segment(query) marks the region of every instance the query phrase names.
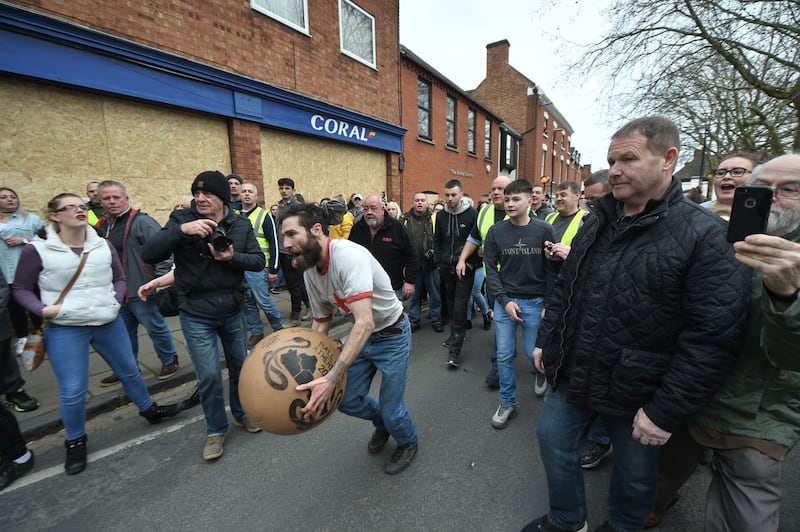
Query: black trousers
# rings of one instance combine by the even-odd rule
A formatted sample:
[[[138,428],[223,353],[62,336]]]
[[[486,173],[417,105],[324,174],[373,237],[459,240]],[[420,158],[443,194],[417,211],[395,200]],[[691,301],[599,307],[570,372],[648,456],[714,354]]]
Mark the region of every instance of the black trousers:
[[[474,281],[474,269],[468,263],[464,277],[460,279],[456,276],[455,265],[440,266],[440,273],[444,295],[446,299],[451,318],[451,329],[449,341],[449,349],[450,353],[460,354],[466,332],[467,312],[467,305]]]
[[[281,252],[279,258],[281,267],[283,274],[291,300],[291,310],[292,314],[300,313],[303,301],[308,305],[308,296],[302,281],[302,272],[292,265],[292,256]]]
[[[5,461],[10,461],[20,457],[27,452],[27,449],[17,421],[13,413],[6,407],[4,402],[0,401],[0,457]],[[7,358],[10,358],[16,368],[17,364],[11,352],[11,338],[0,340],[0,353]],[[6,376],[4,366],[0,366],[4,377]],[[19,374],[18,366],[17,368],[17,374]]]
[[[36,314],[30,313],[16,301],[13,296],[9,298],[8,309],[16,338],[22,338],[28,336],[28,318],[30,315],[30,320],[34,330],[40,328],[42,323],[42,318]],[[34,293],[39,294],[37,286]],[[9,285],[9,291],[13,287]]]
[[[13,392],[24,386],[25,382],[21,375],[17,359],[11,348],[11,337],[0,341],[0,373],[0,394],[5,394]]]

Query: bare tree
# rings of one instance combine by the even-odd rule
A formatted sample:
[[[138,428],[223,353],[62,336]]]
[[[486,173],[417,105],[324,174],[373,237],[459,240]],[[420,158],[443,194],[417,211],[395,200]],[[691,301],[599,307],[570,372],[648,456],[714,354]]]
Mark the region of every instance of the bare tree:
[[[582,69],[605,70],[613,81],[606,89],[607,96],[626,106],[628,112],[660,112],[677,120],[686,136],[700,145],[707,138],[712,153],[720,154],[740,149],[773,153],[800,149],[800,2],[793,0],[758,1],[754,0],[616,0],[608,10],[608,15],[616,22],[606,37],[590,47],[581,62]]]

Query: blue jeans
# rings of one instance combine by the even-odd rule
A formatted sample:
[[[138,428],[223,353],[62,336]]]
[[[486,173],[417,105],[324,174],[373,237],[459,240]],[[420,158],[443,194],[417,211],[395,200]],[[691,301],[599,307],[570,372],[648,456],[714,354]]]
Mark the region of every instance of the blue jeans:
[[[411,344],[410,324],[405,315],[402,320],[394,326],[402,330],[401,334],[391,334],[378,331],[371,334],[360,353],[348,369],[347,384],[339,410],[348,415],[371,421],[377,430],[388,432],[397,442],[399,448],[407,448],[417,445],[417,431],[404,400],[404,395]],[[378,402],[368,395],[373,378],[379,369],[381,373],[381,382]]]
[[[411,297],[408,306],[408,316],[411,323],[416,324],[420,323],[421,295],[423,292],[423,285],[427,292],[431,323],[442,323],[441,310],[440,281],[439,269],[435,269],[430,271],[420,272],[415,288],[414,294]]]
[[[250,288],[250,297],[245,297],[246,309],[246,316],[249,332],[254,335],[264,335],[264,328],[259,315],[259,308],[263,310],[273,330],[276,331],[283,329],[282,318],[274,303],[269,295],[269,289],[266,270],[259,272],[245,271],[244,274],[245,281]]]
[[[238,384],[241,368],[246,356],[246,325],[243,313],[239,312],[223,317],[213,318],[204,318],[180,311],[179,316],[186,343],[198,380],[201,403],[206,419],[208,436],[225,434],[229,426],[224,401],[219,349],[221,344],[229,374],[229,398],[231,410],[234,417],[239,419],[245,416],[238,394]]]
[[[592,425],[589,431],[588,436],[588,440],[601,445],[606,446],[610,445],[610,439],[606,431],[601,418],[598,416]]]
[[[122,383],[126,394],[141,412],[151,408],[153,401],[144,382],[133,354],[124,323],[121,317],[117,316],[113,321],[101,326],[63,326],[50,322],[44,331],[44,339],[48,349],[49,358],[58,382],[60,391],[60,410],[66,433],[66,439],[72,440],[85,435],[86,408],[85,399],[89,383],[89,348],[90,344],[108,364]]]
[[[470,297],[467,303],[467,320],[471,320],[473,313],[473,302],[477,303],[480,312],[484,315],[488,313],[490,309],[486,299],[481,292],[485,277],[485,271],[483,267],[481,267],[475,270],[475,277]]]
[[[176,347],[166,322],[154,300],[143,301],[136,299],[122,305],[120,313],[129,335],[134,356],[138,359],[138,325],[142,323],[151,340],[162,365],[167,365],[172,363],[176,354]]]
[[[521,324],[512,321],[499,301],[494,302],[494,317],[498,373],[500,385],[500,403],[509,406],[516,406],[516,392],[514,362],[516,348],[517,328],[522,327],[523,345],[525,356],[532,361],[532,356],[541,319],[541,311],[545,300],[541,297],[528,299],[510,298],[520,306],[519,316],[524,320]]]
[[[542,460],[546,471],[549,499],[548,519],[556,526],[569,529],[578,529],[586,519],[587,511],[585,488],[581,460],[585,440],[591,424],[598,415],[594,410],[567,403],[567,385],[565,381],[546,396],[536,431]],[[632,438],[632,417],[601,416],[614,448],[615,454],[608,498],[609,524],[620,532],[640,530],[644,519],[652,508],[655,500],[660,447],[643,445]]]

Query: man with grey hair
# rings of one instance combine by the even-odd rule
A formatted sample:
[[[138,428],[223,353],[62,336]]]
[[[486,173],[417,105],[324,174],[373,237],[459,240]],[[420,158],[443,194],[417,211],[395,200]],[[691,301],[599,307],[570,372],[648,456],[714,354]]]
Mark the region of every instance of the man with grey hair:
[[[152,264],[146,263],[142,258],[142,252],[149,238],[160,231],[161,227],[152,217],[131,207],[129,197],[124,186],[117,181],[105,180],[98,184],[98,198],[106,215],[98,221],[97,230],[100,235],[110,241],[118,253],[127,280],[127,292],[120,311],[131,341],[134,355],[138,357],[138,327],[141,323],[147,332],[162,366],[158,376],[160,380],[168,379],[177,373],[179,365],[175,344],[168,326],[154,299],[146,300],[140,299],[137,293],[140,286],[170,271],[172,266],[171,258]],[[116,385],[121,381],[113,373],[99,381],[102,387]]]
[[[380,197],[373,195],[368,195],[364,200],[364,209],[362,218],[354,223],[348,239],[368,249],[387,273],[391,281],[392,288],[400,300],[411,297],[414,293],[415,287],[419,273],[419,264],[418,257],[410,237],[400,221],[386,215],[385,207]]]
[[[800,438],[800,359],[797,354],[800,343],[800,170],[800,153],[778,157],[754,169],[748,184],[770,186],[774,191],[766,234],[751,235],[733,245],[737,260],[753,269],[750,315],[746,339],[739,352],[735,368],[709,406],[689,422],[689,434],[665,446],[660,467],[658,499],[654,508],[659,521],[670,502],[677,498],[677,490],[693,472],[702,453],[700,445],[713,449],[715,467],[706,500],[705,530],[746,530],[775,531],[779,529],[782,463]]]
[[[545,372],[550,386],[538,423],[537,436],[547,479],[549,512],[527,525],[524,530],[586,531],[587,505],[581,460],[585,435],[596,418],[601,417],[615,450],[606,521],[598,530],[639,530],[655,498],[660,447],[711,399],[735,361],[735,354],[742,340],[747,313],[749,272],[735,259],[732,247],[725,240],[726,224],[716,216],[691,204],[683,197],[680,181],[672,176],[681,143],[676,125],[664,117],[647,117],[631,121],[613,134],[608,151],[610,193],[595,201],[594,216],[588,216],[572,242],[571,249],[545,305],[545,313],[533,353],[538,370]]]

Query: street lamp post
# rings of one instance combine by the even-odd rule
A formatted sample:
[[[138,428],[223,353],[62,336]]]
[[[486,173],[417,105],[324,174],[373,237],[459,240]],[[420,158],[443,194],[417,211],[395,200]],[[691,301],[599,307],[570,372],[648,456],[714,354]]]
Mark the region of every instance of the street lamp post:
[[[565,130],[562,128],[557,127],[552,130],[553,141],[552,148],[551,170],[550,181],[550,196],[552,199],[553,189],[553,185],[555,177],[554,166],[555,168],[556,152],[556,132],[562,132],[562,135]]]

